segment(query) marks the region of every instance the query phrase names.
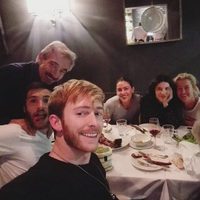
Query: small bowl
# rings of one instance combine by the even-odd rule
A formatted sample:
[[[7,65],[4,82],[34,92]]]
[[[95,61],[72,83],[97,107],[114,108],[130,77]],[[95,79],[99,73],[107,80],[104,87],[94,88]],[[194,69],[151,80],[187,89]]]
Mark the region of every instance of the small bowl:
[[[101,145],[103,146],[99,146],[95,152],[99,159],[102,165],[106,171],[108,171],[112,169],[112,157],[111,159],[112,153],[112,149],[110,147],[106,146]]]
[[[101,145],[103,146],[98,146],[98,147],[95,152],[98,157],[101,158],[102,158],[112,155],[112,149],[110,147],[106,146],[105,146]]]
[[[132,135],[131,140],[136,146],[141,147],[146,145],[151,141],[151,137],[145,134],[137,134],[133,136]]]

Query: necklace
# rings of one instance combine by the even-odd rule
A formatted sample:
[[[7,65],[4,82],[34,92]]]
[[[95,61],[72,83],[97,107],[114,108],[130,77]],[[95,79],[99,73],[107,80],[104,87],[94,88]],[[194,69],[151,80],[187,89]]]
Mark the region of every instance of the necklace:
[[[70,162],[65,159],[62,158],[57,152],[53,151],[54,152],[50,152],[56,155],[51,157],[53,157],[53,158],[63,161],[72,165],[78,168],[83,172],[89,176],[91,178],[100,184],[109,194],[113,200],[118,200],[118,199],[115,194],[111,193],[110,190],[107,185],[106,185],[100,180],[90,173],[83,168],[79,165],[74,164]],[[91,162],[95,167],[98,171],[102,178],[106,181],[106,179],[103,174],[100,168],[93,162]]]
[[[71,164],[73,165],[80,169],[80,170],[86,174],[91,178],[93,179],[101,185],[109,194],[113,200],[118,200],[118,199],[115,194],[111,193],[108,187],[109,186],[107,186],[100,180],[90,173],[84,169],[79,165],[77,165]],[[96,164],[92,162],[94,165],[98,170],[98,171],[103,178],[105,180],[106,180],[104,176],[99,168]]]

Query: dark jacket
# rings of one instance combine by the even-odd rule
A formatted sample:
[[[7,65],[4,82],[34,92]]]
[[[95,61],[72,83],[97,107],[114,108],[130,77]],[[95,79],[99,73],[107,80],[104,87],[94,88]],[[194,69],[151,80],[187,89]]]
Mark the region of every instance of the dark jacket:
[[[165,124],[171,124],[175,126],[176,129],[179,126],[184,124],[183,115],[183,110],[182,105],[179,101],[178,99],[174,98],[170,101],[168,106],[166,108],[159,102],[153,97],[149,95],[145,95],[141,100],[141,123],[147,123],[149,122],[149,118],[154,117],[160,118],[159,119],[159,121],[161,126]]]

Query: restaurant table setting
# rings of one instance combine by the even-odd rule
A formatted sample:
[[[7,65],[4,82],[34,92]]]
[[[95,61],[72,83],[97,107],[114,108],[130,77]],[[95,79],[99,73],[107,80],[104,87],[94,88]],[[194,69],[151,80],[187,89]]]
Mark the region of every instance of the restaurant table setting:
[[[165,138],[167,133],[165,129],[161,127],[160,131],[156,137],[156,146],[154,145],[155,139],[150,132],[151,126],[150,124],[134,125],[128,125],[124,126],[123,135],[121,132],[121,126],[118,130],[118,125],[109,125],[105,128],[108,130],[103,129],[103,135],[107,138],[112,141],[117,139],[121,139],[121,146],[116,148],[111,147],[112,151],[111,159],[112,167],[107,172],[107,176],[112,192],[116,194],[120,200],[136,199],[171,200],[183,200],[200,199],[200,157],[198,157],[199,148],[198,144],[194,144],[182,138],[191,130],[186,127],[181,127],[175,130],[174,131],[174,135],[171,136],[171,140],[169,143],[169,138]],[[175,135],[176,139],[172,139]]]

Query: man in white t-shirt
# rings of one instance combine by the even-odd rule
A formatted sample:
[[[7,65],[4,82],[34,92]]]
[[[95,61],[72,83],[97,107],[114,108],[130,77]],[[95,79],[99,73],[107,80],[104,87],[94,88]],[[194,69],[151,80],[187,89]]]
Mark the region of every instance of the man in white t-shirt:
[[[24,108],[26,117],[13,123],[8,124],[0,126],[0,187],[11,181],[13,179],[26,171],[31,167],[37,162],[41,155],[51,150],[51,135],[52,131],[49,124],[48,119],[48,109],[47,105],[51,92],[46,86],[41,83],[37,83],[35,82],[30,85],[27,91],[26,96],[26,100]]]

